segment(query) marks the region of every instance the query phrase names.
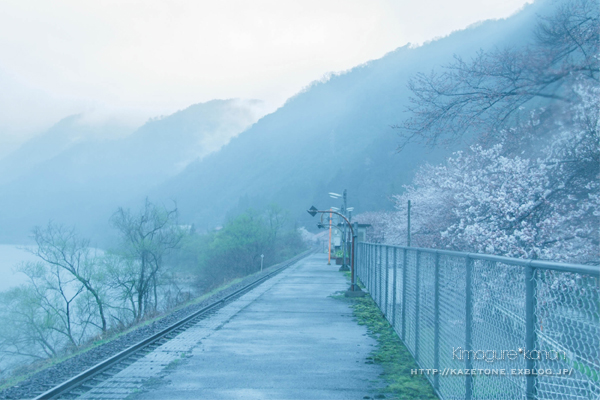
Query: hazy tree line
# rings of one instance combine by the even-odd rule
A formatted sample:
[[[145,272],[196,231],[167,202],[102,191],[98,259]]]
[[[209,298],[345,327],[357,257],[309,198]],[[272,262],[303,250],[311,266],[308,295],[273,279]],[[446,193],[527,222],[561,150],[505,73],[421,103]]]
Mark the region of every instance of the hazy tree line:
[[[209,290],[222,283],[251,273],[260,269],[261,261],[261,255],[264,255],[263,268],[267,267],[285,260],[291,257],[304,249],[305,245],[296,227],[291,225],[291,220],[287,211],[272,203],[262,211],[250,209],[236,216],[230,218],[224,226],[207,234],[198,234],[193,232],[183,239],[181,250],[172,256],[173,262],[194,273],[197,281],[197,285],[205,290]]]
[[[599,5],[596,1],[570,0],[557,4],[551,15],[539,18],[534,30],[534,41],[524,46],[481,52],[471,60],[464,60],[459,56],[442,70],[416,76],[408,83],[413,95],[410,110],[412,116],[401,128],[405,143],[414,139],[432,145],[460,140],[472,143],[466,150],[456,153],[442,165],[426,165],[421,167],[412,184],[405,187],[405,192],[393,197],[397,211],[390,213],[371,213],[362,217],[375,226],[372,236],[375,240],[405,245],[407,236],[407,201],[412,200],[412,245],[524,257],[586,263],[599,263],[600,190],[599,77]]]
[[[177,206],[170,208],[146,200],[139,210],[119,208],[111,217],[110,224],[118,233],[119,241],[114,248],[104,251],[91,247],[89,240],[79,236],[74,228],[50,222],[44,227],[36,227],[32,232],[36,245],[29,250],[39,258],[38,262],[23,263],[17,269],[28,277],[28,283],[0,294],[0,352],[5,360],[25,361],[53,357],[72,351],[91,341],[101,339],[169,309],[189,299],[192,294],[201,294],[230,280],[256,272],[260,269],[260,254],[264,255],[264,268],[293,256],[304,249],[304,244],[282,209],[274,204],[261,212],[250,210],[229,220],[221,229],[203,234],[195,232],[193,226],[179,225]],[[194,277],[190,282],[182,281],[181,276]]]

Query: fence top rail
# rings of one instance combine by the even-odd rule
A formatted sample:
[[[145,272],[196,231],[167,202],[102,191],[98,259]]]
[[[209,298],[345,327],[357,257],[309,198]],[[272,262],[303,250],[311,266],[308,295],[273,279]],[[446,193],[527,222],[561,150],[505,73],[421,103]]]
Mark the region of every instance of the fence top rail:
[[[537,269],[541,269],[554,270],[595,276],[600,278],[600,266],[596,265],[589,265],[562,263],[528,259],[520,259],[501,256],[473,253],[452,251],[448,250],[389,245],[386,244],[362,242],[369,245],[384,246],[406,250],[420,251],[420,252],[466,258],[488,261],[498,262],[506,264],[525,267],[530,266]]]

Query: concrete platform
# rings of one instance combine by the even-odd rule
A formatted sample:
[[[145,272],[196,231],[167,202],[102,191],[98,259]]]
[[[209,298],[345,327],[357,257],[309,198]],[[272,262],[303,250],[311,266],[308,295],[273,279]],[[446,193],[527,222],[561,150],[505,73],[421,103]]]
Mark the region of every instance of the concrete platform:
[[[347,303],[329,296],[347,289],[348,283],[336,266],[328,266],[325,254],[316,254],[305,258],[276,277],[261,290],[254,289],[255,294],[231,303],[231,310],[220,323],[205,322],[201,332],[188,338],[195,342],[187,348],[186,356],[171,363],[152,379],[147,381],[128,398],[145,399],[361,399],[374,396],[381,370],[378,365],[364,363],[377,342],[367,335],[366,327],[357,324]],[[239,308],[232,306],[240,300]]]

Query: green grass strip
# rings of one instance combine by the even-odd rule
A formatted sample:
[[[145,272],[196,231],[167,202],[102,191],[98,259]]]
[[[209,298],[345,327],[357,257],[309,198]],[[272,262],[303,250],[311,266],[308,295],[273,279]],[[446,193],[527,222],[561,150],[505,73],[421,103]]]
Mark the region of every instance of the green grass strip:
[[[419,369],[413,358],[371,297],[366,296],[361,298],[349,299],[353,312],[359,325],[366,325],[369,335],[378,341],[378,346],[372,353],[369,361],[382,366],[384,371],[381,376],[387,385],[379,390],[386,394],[385,398],[392,399],[416,399],[431,400],[438,399],[429,381],[422,375],[411,375],[411,369]],[[379,395],[374,398],[383,398]]]

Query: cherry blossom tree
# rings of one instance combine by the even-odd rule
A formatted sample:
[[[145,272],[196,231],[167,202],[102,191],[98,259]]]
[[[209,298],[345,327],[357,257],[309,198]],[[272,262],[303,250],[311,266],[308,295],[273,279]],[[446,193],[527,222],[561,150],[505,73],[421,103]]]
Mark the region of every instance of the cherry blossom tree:
[[[422,167],[412,183],[402,195],[394,196],[397,211],[386,228],[386,240],[391,243],[404,244],[406,235],[406,202],[412,200],[413,246],[445,248],[461,251],[470,251],[518,257],[588,263],[598,263],[599,251],[600,199],[600,136],[598,126],[598,108],[597,101],[600,91],[597,85],[580,84],[573,88],[578,100],[564,113],[571,118],[556,124],[555,131],[541,148],[536,158],[530,158],[525,154],[506,154],[503,142],[487,148],[475,143],[468,151],[458,152],[443,165]]]

